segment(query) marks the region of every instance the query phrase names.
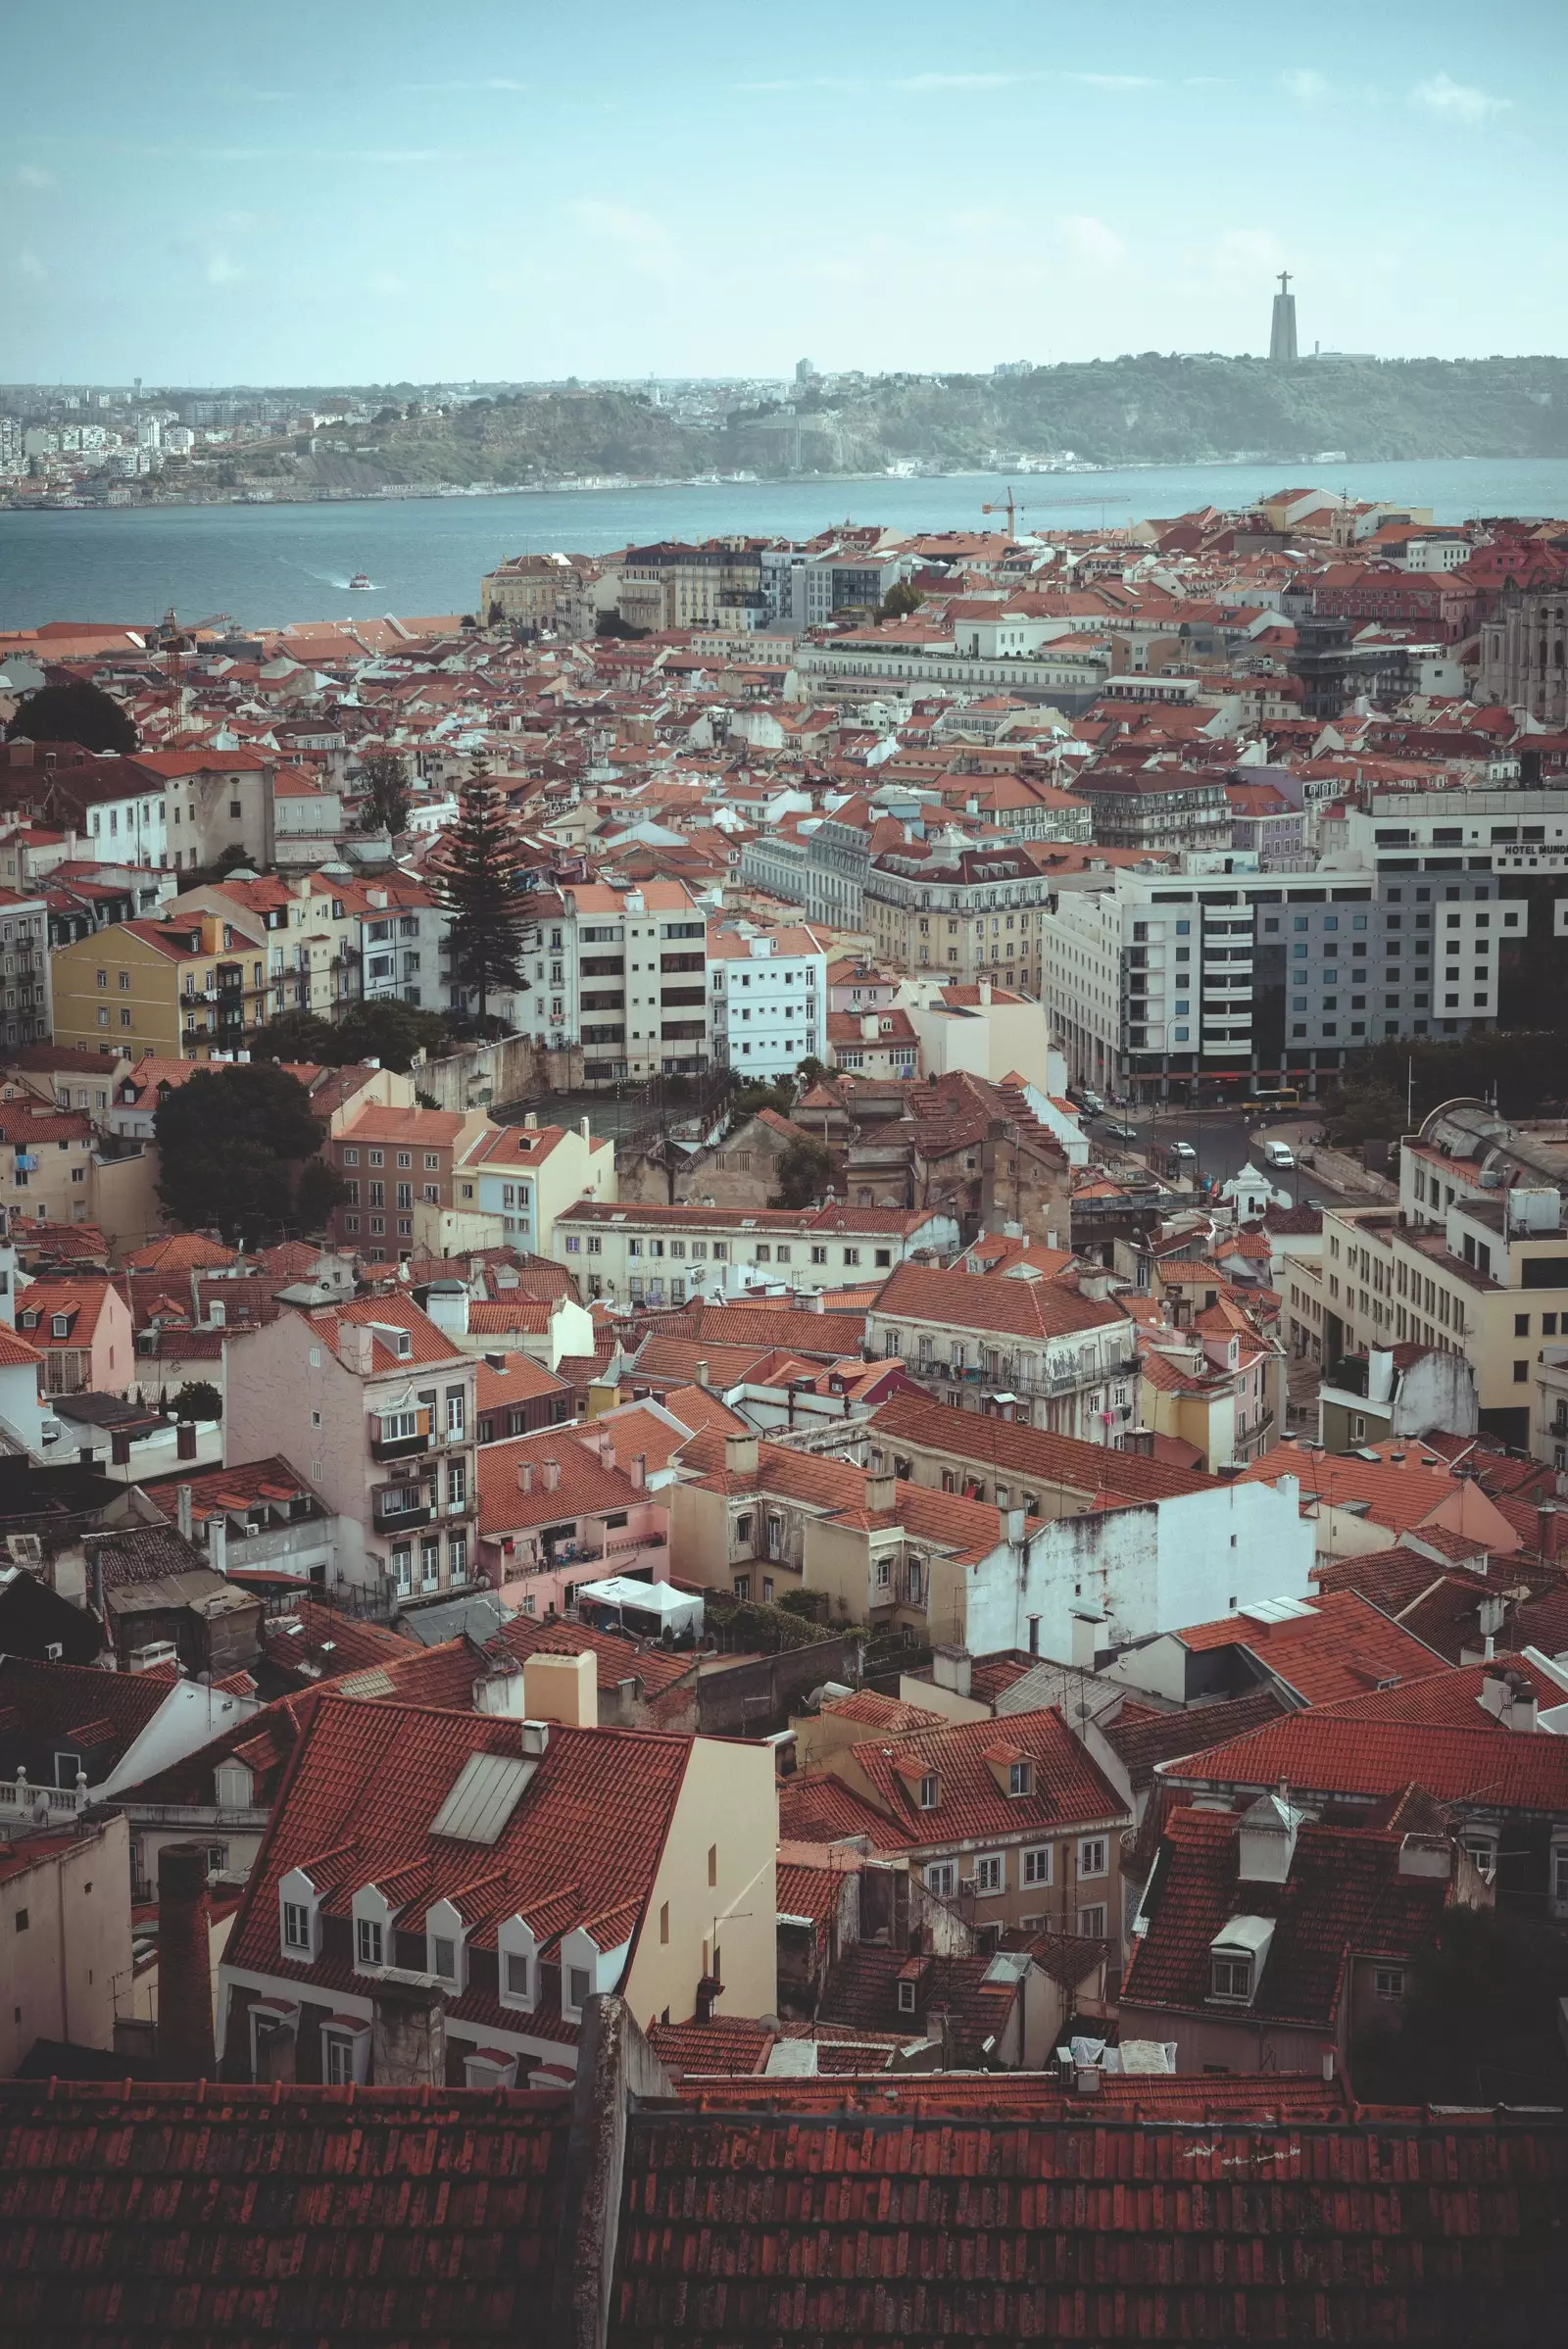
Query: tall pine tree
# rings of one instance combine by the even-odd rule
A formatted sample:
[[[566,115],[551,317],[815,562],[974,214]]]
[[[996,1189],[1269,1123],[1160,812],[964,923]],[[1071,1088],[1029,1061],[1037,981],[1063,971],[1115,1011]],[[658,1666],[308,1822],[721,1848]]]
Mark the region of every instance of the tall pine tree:
[[[483,772],[470,776],[460,791],[458,821],[444,834],[441,871],[430,875],[450,915],[450,956],[454,985],[478,991],[478,1016],[484,1020],[491,992],[513,992],[524,984],[520,956],[522,915],[516,886],[525,861],[503,797]]]

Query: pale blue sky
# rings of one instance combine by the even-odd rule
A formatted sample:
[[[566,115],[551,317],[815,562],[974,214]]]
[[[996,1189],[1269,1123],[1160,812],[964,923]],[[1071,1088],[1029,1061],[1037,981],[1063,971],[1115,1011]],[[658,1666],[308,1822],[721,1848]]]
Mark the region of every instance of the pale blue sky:
[[[1340,0],[1270,13],[1230,0],[1129,0],[1090,11],[1062,0],[1004,0],[977,10],[913,0],[531,4],[531,0],[329,0],[289,12],[79,0],[67,10],[0,0],[0,87],[8,90],[0,164],[0,378],[253,382],[787,372],[804,353],[824,368],[955,368],[1148,349],[1265,349],[1273,271],[1297,272],[1301,345],[1446,356],[1562,350],[1568,234],[1560,117],[1568,29],[1563,0],[1524,0],[1496,14],[1466,0]]]

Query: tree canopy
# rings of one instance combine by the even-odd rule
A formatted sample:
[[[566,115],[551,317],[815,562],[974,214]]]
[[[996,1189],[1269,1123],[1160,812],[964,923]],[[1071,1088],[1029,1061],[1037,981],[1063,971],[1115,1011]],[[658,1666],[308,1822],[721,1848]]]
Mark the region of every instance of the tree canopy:
[[[398,753],[380,750],[368,753],[361,760],[355,777],[363,793],[362,825],[366,832],[384,831],[395,837],[406,828],[410,802],[409,762]]]
[[[833,1164],[829,1150],[815,1140],[804,1138],[790,1144],[781,1154],[777,1164],[778,1190],[769,1202],[770,1206],[793,1209],[815,1205],[823,1197],[832,1182]]]
[[[138,748],[138,731],[120,703],[84,679],[73,678],[44,685],[22,699],[8,728],[8,738],[45,742],[71,742],[94,753],[129,754]]]
[[[163,1097],[154,1123],[162,1169],[157,1192],[166,1213],[174,1224],[186,1229],[216,1226],[229,1245],[265,1246],[299,1228],[298,1170],[315,1156],[322,1137],[299,1080],[268,1060],[204,1069]]]
[[[270,1060],[340,1067],[372,1058],[401,1073],[408,1073],[418,1051],[434,1058],[451,1050],[454,1040],[450,1025],[441,1014],[416,1008],[393,997],[354,1003],[339,1023],[305,1010],[291,1009],[278,1014],[258,1031],[253,1050]]]

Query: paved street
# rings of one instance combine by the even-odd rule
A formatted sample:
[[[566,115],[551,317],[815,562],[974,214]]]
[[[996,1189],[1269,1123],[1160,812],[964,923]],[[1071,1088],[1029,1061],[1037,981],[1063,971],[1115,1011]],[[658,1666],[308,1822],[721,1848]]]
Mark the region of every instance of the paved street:
[[[1292,1170],[1268,1170],[1262,1158],[1262,1144],[1269,1139],[1284,1141],[1298,1153],[1321,1128],[1321,1116],[1312,1109],[1250,1119],[1234,1108],[1207,1110],[1114,1110],[1111,1116],[1136,1128],[1138,1140],[1126,1148],[1145,1155],[1153,1145],[1167,1146],[1178,1140],[1189,1143],[1200,1153],[1196,1169],[1187,1161],[1185,1172],[1210,1175],[1217,1187],[1250,1161],[1296,1203],[1310,1199],[1331,1206],[1347,1203],[1350,1196],[1323,1184],[1310,1167]],[[1095,1119],[1088,1126],[1092,1135],[1102,1136],[1104,1119]]]

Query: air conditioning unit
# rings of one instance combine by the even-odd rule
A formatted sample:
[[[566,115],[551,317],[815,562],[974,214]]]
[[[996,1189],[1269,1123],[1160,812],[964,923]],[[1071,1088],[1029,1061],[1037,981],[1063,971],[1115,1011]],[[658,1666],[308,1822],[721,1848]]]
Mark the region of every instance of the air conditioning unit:
[[[958,1881],[958,1889],[960,1894],[967,1893],[973,1895],[976,1889],[976,1880],[972,1877],[960,1877]]]

